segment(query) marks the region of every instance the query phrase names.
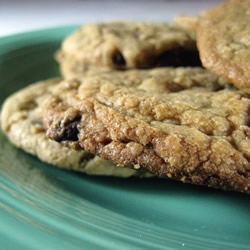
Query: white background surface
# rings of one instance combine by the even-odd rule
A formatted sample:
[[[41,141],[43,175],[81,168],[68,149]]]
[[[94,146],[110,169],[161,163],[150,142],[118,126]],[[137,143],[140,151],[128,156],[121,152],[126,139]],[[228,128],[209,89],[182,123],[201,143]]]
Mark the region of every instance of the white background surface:
[[[59,26],[74,24],[79,24],[87,22],[113,20],[137,19],[138,20],[164,20],[171,21],[177,14],[197,14],[202,10],[212,7],[223,1],[224,0],[149,0],[129,0],[125,1],[119,0],[94,0],[90,1],[84,0],[0,0],[0,36],[4,36],[27,31]]]

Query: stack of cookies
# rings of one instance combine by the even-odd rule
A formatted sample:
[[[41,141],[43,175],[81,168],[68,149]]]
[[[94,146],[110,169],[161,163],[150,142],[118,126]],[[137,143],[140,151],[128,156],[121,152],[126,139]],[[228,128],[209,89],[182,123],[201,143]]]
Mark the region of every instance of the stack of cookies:
[[[137,21],[119,21],[85,24],[65,39],[55,56],[63,76],[59,79],[50,79],[35,83],[15,93],[6,100],[2,108],[1,119],[2,129],[12,143],[42,160],[53,165],[90,174],[109,175],[124,177],[130,176],[171,178],[180,181],[250,194],[250,68],[249,64],[250,54],[250,32],[248,28],[250,21],[250,1],[230,0],[210,10],[205,10],[199,17],[178,17],[174,23],[141,22]]]

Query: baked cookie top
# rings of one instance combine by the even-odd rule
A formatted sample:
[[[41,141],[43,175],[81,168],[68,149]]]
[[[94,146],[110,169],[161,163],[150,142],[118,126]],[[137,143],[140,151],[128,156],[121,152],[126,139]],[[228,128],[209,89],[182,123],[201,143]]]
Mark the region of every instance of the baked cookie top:
[[[162,69],[143,71],[144,76],[137,81],[135,76],[129,77],[137,71],[119,73],[122,77],[111,74],[100,77],[89,77],[84,79],[67,81],[59,85],[52,98],[45,100],[43,108],[43,116],[45,125],[48,129],[47,134],[50,138],[70,147],[85,150],[110,160],[119,165],[148,171],[158,176],[168,177],[183,181],[206,185],[229,190],[234,190],[249,193],[250,183],[250,146],[249,111],[250,103],[249,96],[245,92],[220,83],[221,79],[204,69],[188,68],[162,68]],[[187,75],[199,79],[198,84]],[[207,76],[202,78],[202,72]]]
[[[77,151],[73,149],[67,148],[56,142],[51,140],[46,137],[45,129],[43,125],[41,113],[41,105],[46,98],[50,95],[53,90],[61,81],[61,79],[51,79],[32,84],[8,97],[3,105],[1,115],[1,126],[11,143],[29,153],[36,156],[43,161],[64,168],[84,172],[88,174],[105,175],[110,175],[123,177],[127,177],[133,175],[151,176],[149,174],[141,173],[135,170],[124,168],[119,168],[109,161],[101,159],[99,157],[82,150],[83,151]]]
[[[204,66],[216,73],[226,78],[240,88],[244,89],[250,94],[250,33],[249,25],[250,21],[250,0],[229,0],[205,12],[197,30],[197,42],[200,53],[201,60]]]
[[[174,23],[146,22],[135,21],[115,21],[111,22],[91,23],[82,26],[64,40],[62,44],[61,49],[56,58],[59,62],[67,60],[78,68],[80,64],[83,68],[87,65],[99,66],[118,69],[141,68],[146,68],[160,66],[185,66],[200,65],[200,61],[196,45],[195,37],[193,32],[188,31]]]

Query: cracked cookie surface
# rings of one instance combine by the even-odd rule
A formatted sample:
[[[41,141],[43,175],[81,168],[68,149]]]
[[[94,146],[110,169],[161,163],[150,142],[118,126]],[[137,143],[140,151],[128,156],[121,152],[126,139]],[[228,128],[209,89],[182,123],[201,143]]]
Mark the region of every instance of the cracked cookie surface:
[[[225,189],[249,193],[250,181],[250,163],[249,118],[250,102],[248,94],[227,84],[221,79],[205,69],[183,68],[163,68],[151,70],[125,72],[92,77],[87,77],[81,80],[69,80],[59,85],[51,98],[46,100],[43,107],[43,116],[48,136],[68,147],[85,150],[110,160],[119,165],[148,171],[158,176],[173,178],[178,180]],[[196,83],[195,76],[199,79]],[[138,78],[134,77],[138,73]]]
[[[137,171],[126,168],[119,168],[109,161],[101,159],[99,157],[82,150],[83,151],[78,151],[64,147],[58,143],[47,138],[41,115],[41,106],[44,100],[50,95],[53,90],[61,81],[61,79],[52,79],[32,84],[23,89],[18,91],[6,99],[3,105],[1,113],[1,125],[2,129],[7,136],[11,143],[29,153],[36,156],[43,161],[54,165],[60,167],[90,174],[126,177],[133,175],[141,175]],[[144,172],[142,175],[148,176]]]
[[[250,93],[250,33],[249,29],[250,17],[250,0],[244,0],[240,1],[236,0],[229,0],[211,9],[206,11],[197,28],[197,43],[200,54],[201,60],[204,66],[214,72],[226,78],[240,88],[241,88]]]

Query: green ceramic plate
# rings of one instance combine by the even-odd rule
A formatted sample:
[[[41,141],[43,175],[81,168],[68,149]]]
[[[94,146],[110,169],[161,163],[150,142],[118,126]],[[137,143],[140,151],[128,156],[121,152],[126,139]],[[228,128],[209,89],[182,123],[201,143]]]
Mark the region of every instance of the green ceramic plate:
[[[1,201],[0,214],[0,242],[3,249],[135,249],[250,249],[250,203],[249,196],[237,193],[225,192],[168,180],[150,179],[121,179],[117,178],[88,176],[58,169],[42,162],[11,145],[6,139],[0,131],[0,178],[1,182],[0,197]],[[6,37],[0,39],[0,105],[8,95],[33,82],[59,75],[58,69],[53,57],[54,52],[58,49],[63,38],[77,27],[71,26],[38,31]]]

